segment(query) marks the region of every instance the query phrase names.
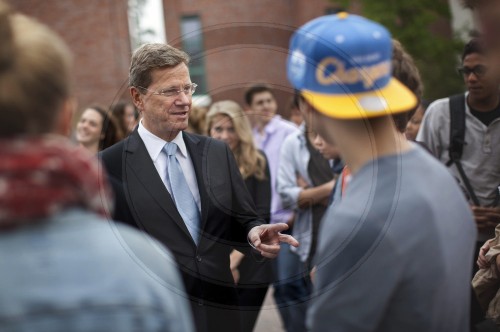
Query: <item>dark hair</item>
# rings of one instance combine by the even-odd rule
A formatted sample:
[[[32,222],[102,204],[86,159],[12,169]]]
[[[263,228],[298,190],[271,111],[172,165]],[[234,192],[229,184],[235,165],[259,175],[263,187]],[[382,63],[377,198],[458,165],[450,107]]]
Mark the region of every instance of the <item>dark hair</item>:
[[[291,99],[289,105],[290,105],[290,109],[299,109],[299,105],[301,96],[299,91],[298,90],[294,90],[294,94]]]
[[[427,99],[423,99],[420,106],[422,107],[424,114],[425,112],[431,103],[431,101]]]
[[[103,120],[102,127],[102,132],[104,135],[99,142],[99,151],[103,150],[113,145],[123,139],[123,133],[120,127],[117,119],[113,116],[111,112],[108,114],[102,106],[98,105],[93,105],[86,108],[94,110],[100,114]]]
[[[247,89],[245,93],[245,100],[246,104],[250,106],[252,104],[253,98],[256,94],[264,92],[268,92],[272,94],[274,96],[272,89],[268,86],[264,84],[256,84]]]
[[[480,38],[476,37],[477,38],[472,38],[464,47],[462,54],[462,63],[467,55],[475,53],[483,55],[486,54],[486,49],[484,44]]]
[[[465,8],[474,9],[478,6],[483,2],[485,1],[481,0],[462,0],[462,4]]]
[[[112,106],[111,109],[111,113],[113,117],[117,120],[118,124],[123,135],[127,135],[128,133],[128,127],[126,123],[125,122],[124,116],[125,114],[125,110],[127,106],[132,106],[134,110],[134,117],[137,119],[135,106],[132,103],[124,101],[119,101],[119,102]]]
[[[397,130],[403,133],[405,132],[407,124],[417,109],[423,95],[423,86],[418,68],[415,64],[413,59],[410,54],[406,52],[406,51],[400,42],[394,39],[393,40],[393,47],[392,64],[393,70],[392,75],[414,93],[417,98],[418,102],[417,106],[407,112],[392,114],[392,117],[396,126]]]

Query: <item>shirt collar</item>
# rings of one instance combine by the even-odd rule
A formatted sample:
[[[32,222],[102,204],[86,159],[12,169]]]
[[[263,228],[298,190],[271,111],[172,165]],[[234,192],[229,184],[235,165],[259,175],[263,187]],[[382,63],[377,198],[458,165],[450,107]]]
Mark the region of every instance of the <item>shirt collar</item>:
[[[301,143],[301,145],[305,145],[307,137],[306,138],[307,133],[306,131],[306,127],[304,123],[302,123],[299,128],[300,132],[301,133],[297,135],[297,137]]]
[[[281,118],[281,116],[280,115],[276,115],[274,116],[273,116],[269,123],[266,125],[265,130],[266,133],[270,134],[274,133],[277,129],[277,125]]]
[[[147,129],[143,125],[141,120],[138,128],[138,132],[141,138],[144,142],[147,150],[152,160],[155,162],[162,151],[164,147],[167,142],[152,133]],[[181,153],[183,157],[187,157],[187,149],[183,137],[181,130],[171,142],[177,143],[178,149]]]

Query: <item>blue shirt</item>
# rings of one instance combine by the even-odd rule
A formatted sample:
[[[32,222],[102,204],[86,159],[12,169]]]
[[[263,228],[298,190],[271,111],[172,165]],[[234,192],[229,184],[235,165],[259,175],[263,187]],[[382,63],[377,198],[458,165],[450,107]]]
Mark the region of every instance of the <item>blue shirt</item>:
[[[0,330],[5,331],[167,331],[194,331],[191,313],[176,265],[170,253],[158,242],[148,236],[122,224],[114,223],[82,210],[71,209],[48,220],[0,233]]]
[[[298,199],[303,188],[297,185],[297,175],[299,175],[307,182],[309,186],[312,186],[312,182],[308,173],[308,165],[310,158],[310,154],[307,145],[305,134],[305,127],[303,124],[300,131],[290,134],[282,144],[277,181],[277,189],[284,207],[290,209],[294,209],[296,213],[292,234],[300,243],[299,248],[289,247],[292,251],[297,253],[304,263],[309,255],[312,241],[312,212],[311,208],[303,209],[298,209]]]

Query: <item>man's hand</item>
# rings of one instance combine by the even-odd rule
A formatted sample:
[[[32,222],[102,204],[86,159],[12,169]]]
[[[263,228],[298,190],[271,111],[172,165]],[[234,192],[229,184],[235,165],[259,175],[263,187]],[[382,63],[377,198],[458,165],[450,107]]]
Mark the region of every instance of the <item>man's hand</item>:
[[[479,231],[482,231],[494,228],[500,223],[500,208],[492,207],[488,207],[472,206],[472,210],[477,227]]]
[[[244,254],[236,250],[233,250],[230,255],[230,266],[233,277],[235,284],[238,284],[240,276],[239,270],[238,268],[241,262],[244,257]]]
[[[485,256],[487,252],[488,252],[490,248],[490,244],[493,239],[489,239],[491,240],[486,241],[484,245],[480,248],[479,255],[477,261],[477,263],[480,269],[484,269],[489,268],[489,267],[491,264],[487,259]]]
[[[278,255],[280,248],[280,242],[285,242],[297,248],[299,245],[298,241],[290,235],[281,234],[280,232],[288,229],[288,225],[284,223],[278,223],[274,224],[264,224],[251,229],[248,235],[248,239],[253,248],[259,251],[261,255],[267,258],[274,258]]]

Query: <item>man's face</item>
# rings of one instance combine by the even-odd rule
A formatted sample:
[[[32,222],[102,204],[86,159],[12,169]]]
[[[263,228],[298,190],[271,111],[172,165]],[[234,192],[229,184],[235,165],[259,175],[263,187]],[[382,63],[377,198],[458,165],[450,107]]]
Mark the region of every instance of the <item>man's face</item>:
[[[267,124],[276,113],[277,111],[277,103],[274,97],[270,91],[264,91],[254,94],[250,106],[252,112],[257,118],[258,116],[258,121],[262,123]]]
[[[178,132],[186,129],[188,125],[188,120],[190,112],[192,100],[192,93],[181,92],[172,96],[165,96],[156,93],[159,92],[166,92],[172,90],[181,90],[191,83],[188,68],[183,62],[175,67],[154,70],[151,75],[152,77],[152,83],[147,87],[148,91],[143,94],[135,87],[131,87],[131,93],[136,107],[141,111],[143,126],[155,135],[166,140],[170,140],[174,138]]]
[[[330,144],[325,141],[319,134],[316,134],[313,143],[314,147],[320,152],[325,159],[335,159],[340,157],[340,153],[335,145]]]
[[[476,53],[471,53],[465,57],[462,66],[465,72],[463,78],[471,97],[478,100],[482,100],[490,97],[494,94],[498,93],[498,87],[499,79],[495,69],[490,65],[486,56]]]

